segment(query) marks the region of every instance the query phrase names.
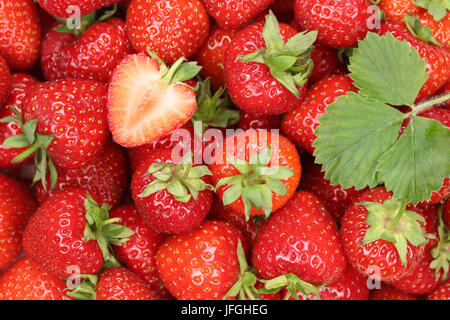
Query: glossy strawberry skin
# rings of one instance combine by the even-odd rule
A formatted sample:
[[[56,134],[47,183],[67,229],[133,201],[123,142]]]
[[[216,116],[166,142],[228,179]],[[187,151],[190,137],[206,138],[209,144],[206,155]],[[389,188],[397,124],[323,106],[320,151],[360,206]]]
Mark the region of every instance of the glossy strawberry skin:
[[[41,63],[45,77],[49,81],[68,78],[89,79],[95,80],[106,83],[108,82],[114,69],[120,61],[128,54],[134,52],[128,40],[125,29],[125,22],[120,19],[113,18],[105,22],[100,22],[93,25],[89,28],[78,38],[72,34],[62,33],[52,30],[44,37],[42,44]]]
[[[36,201],[33,196],[25,186],[6,175],[0,174],[0,270],[18,256],[22,250],[22,234],[27,223],[38,207]]]
[[[83,239],[86,222],[84,203],[86,196],[86,191],[82,189],[78,189],[74,188],[56,193],[47,199],[36,212],[30,220],[24,232],[23,239],[23,244],[26,255],[29,257],[44,270],[63,278],[71,275],[70,271],[67,267],[74,266],[78,266],[81,274],[94,274],[98,272],[102,266],[103,262],[103,255],[96,241],[92,240],[84,243]]]
[[[335,75],[321,80],[308,89],[307,94],[303,102],[297,107],[286,115],[283,120],[282,127],[283,134],[298,146],[312,154],[314,151],[313,143],[316,138],[314,132],[319,124],[318,119],[325,111],[328,105],[335,102],[336,98],[351,92],[355,92],[356,90],[350,77],[345,75]]]
[[[256,23],[248,26],[237,33],[228,47],[226,52],[224,65],[228,92],[232,100],[238,107],[244,111],[253,113],[274,114],[280,114],[292,110],[299,105],[303,99],[306,92],[306,85],[297,88],[298,90],[299,98],[296,97],[276,79],[271,75],[267,66],[261,63],[253,62],[242,62],[239,58],[239,56],[255,52],[261,48],[266,47],[262,32],[265,24],[260,23]],[[282,38],[286,42],[291,38],[297,34],[294,28],[286,24],[280,23],[280,30]]]
[[[280,180],[285,184],[287,191],[285,195],[280,195],[272,192],[272,212],[274,212],[286,204],[293,195],[298,186],[301,176],[302,170],[298,153],[290,141],[284,137],[275,133],[255,130],[251,130],[236,134],[226,139],[223,149],[223,154],[217,154],[214,163],[210,164],[209,168],[213,174],[211,178],[214,186],[223,178],[241,174],[236,168],[225,159],[230,158],[238,158],[248,162],[251,156],[255,153],[260,152],[269,145],[273,148],[272,153],[272,157],[268,166],[270,167],[276,163],[276,165],[289,168],[293,171],[293,175],[286,179]],[[245,212],[242,196],[227,206],[232,210],[240,213],[244,216]],[[223,200],[224,193],[231,185],[219,186],[215,193]],[[265,215],[262,209],[256,210],[252,205],[250,216]],[[243,137],[246,141],[244,146],[239,145]],[[278,141],[278,145],[271,145],[271,141]],[[248,143],[248,141],[258,141],[258,143]],[[230,145],[233,147],[226,147]]]
[[[33,76],[21,73],[14,73],[11,77],[11,83],[9,95],[3,107],[0,111],[0,119],[9,116],[15,116],[14,112],[6,106],[14,106],[22,114],[22,103],[25,96],[38,82]],[[29,158],[17,163],[13,163],[12,159],[22,153],[27,148],[12,148],[3,146],[3,141],[10,137],[23,133],[17,123],[13,122],[9,122],[7,123],[0,123],[0,168],[6,168],[15,167],[29,159]]]
[[[138,276],[129,270],[122,267],[114,267],[105,270],[100,275],[98,280],[96,292],[97,294],[97,300],[160,300],[151,289],[149,285]]]
[[[314,158],[310,157],[304,157],[302,160],[303,173],[300,185],[300,189],[314,194],[319,198],[333,217],[338,225],[340,225],[341,220],[346,210],[354,200],[357,197],[365,191],[363,190],[357,190],[353,187],[348,189],[344,189],[339,185],[333,186],[329,180],[325,179],[325,174],[322,170],[321,165],[314,163]]]
[[[382,289],[375,289],[371,291],[370,300],[418,300],[418,298],[413,295],[403,292],[391,286],[384,284],[383,284],[381,288]]]
[[[134,205],[130,205],[115,208],[111,213],[110,218],[122,218],[118,224],[125,225],[135,232],[122,246],[113,246],[115,252],[117,257],[124,265],[128,269],[136,274],[148,283],[153,290],[157,292],[162,292],[166,291],[159,277],[156,267],[156,255],[160,246],[168,236],[157,232],[143,222],[142,218]]]
[[[450,279],[448,280],[447,280],[432,292],[428,295],[427,299],[430,300],[450,300]]]
[[[83,188],[96,198],[102,203],[106,203],[114,207],[118,205],[122,199],[126,191],[128,179],[127,164],[125,154],[119,146],[111,142],[107,142],[97,158],[82,167],[75,169],[57,168],[58,176],[57,182],[55,188],[50,193],[50,176],[48,176],[47,183],[47,192],[43,187],[42,183],[38,183],[34,189],[35,196],[41,204],[48,198],[50,194],[69,188]]]
[[[200,48],[198,50],[196,54],[196,59],[199,65],[203,67],[200,72],[201,76],[205,79],[209,77],[211,82],[211,87],[215,90],[225,87],[225,77],[224,62],[226,49],[238,31],[238,29],[227,29],[215,25],[211,29],[207,37]]]
[[[105,85],[97,81],[89,80],[66,79],[39,84],[27,94],[23,102],[23,115],[25,121],[38,119],[36,132],[45,135],[56,135],[47,150],[57,166],[68,168],[79,168],[94,160],[104,146],[109,133],[107,125],[106,98],[107,91]]]
[[[180,300],[221,300],[237,280],[239,273],[239,264],[236,252],[239,239],[243,241],[239,231],[227,223],[212,220],[206,222],[190,233],[171,236],[160,248],[157,255],[157,269],[164,283],[174,297]]]
[[[38,265],[26,257],[23,257],[8,268],[0,277],[0,300],[63,300],[64,296],[65,283],[57,277],[41,270]]]
[[[419,53],[420,57],[426,61],[427,67],[428,79],[422,87],[416,100],[416,101],[420,101],[431,96],[439,90],[448,80],[450,76],[450,53],[447,49],[432,45],[426,43],[412,35],[403,23],[395,20],[391,20],[381,24],[381,28],[378,32],[381,36],[389,32],[398,40],[401,41],[406,40],[412,48],[416,49]]]
[[[74,13],[72,12],[68,11],[69,6],[74,4],[74,2],[70,0],[40,0],[39,2],[41,7],[49,13],[58,17],[63,18],[68,18]],[[91,13],[99,9],[121,1],[122,0],[78,0],[76,3],[80,11],[80,15],[83,16]]]
[[[7,64],[5,60],[0,55],[0,105],[2,105],[5,101],[9,93],[11,81],[11,73]]]
[[[150,49],[166,62],[172,64],[181,57],[189,57],[198,49],[207,35],[209,30],[209,20],[203,3],[199,0],[180,0],[176,1],[162,0],[132,0],[128,8],[126,23],[128,32],[128,36],[134,48],[137,52],[141,52]]]
[[[408,242],[407,245],[406,265],[403,265],[395,247],[392,243],[384,240],[378,240],[360,247],[369,226],[366,222],[368,212],[366,208],[357,204],[364,201],[383,203],[392,197],[392,192],[388,192],[384,187],[377,187],[367,191],[354,200],[353,204],[348,208],[342,220],[341,231],[341,236],[346,254],[354,268],[360,272],[369,276],[374,276],[372,266],[379,268],[377,275],[383,281],[395,281],[410,274],[419,264],[425,257],[426,244],[415,247]],[[423,215],[423,213],[419,208],[408,205],[406,210],[411,210]]]
[[[0,53],[7,62],[10,67],[15,70],[26,70],[31,68],[37,60],[39,55],[41,35],[38,13],[33,0],[0,0]]]
[[[370,17],[367,9],[370,5],[369,0],[296,0],[295,5],[295,14],[296,20],[304,30],[318,30],[318,42],[327,46],[337,48],[344,48],[357,46],[359,40],[364,39],[368,31],[367,23]]]
[[[311,53],[311,58],[314,63],[313,71],[308,79],[308,84],[311,85],[321,80],[330,76],[347,73],[345,67],[339,60],[338,55],[336,49],[331,48],[320,44],[315,44],[313,49]]]
[[[254,129],[264,129],[268,130],[273,129],[281,129],[281,124],[282,118],[278,115],[270,115],[253,113],[245,112],[241,112],[241,116],[240,119],[236,125],[236,127],[243,130]]]
[[[335,222],[317,197],[307,192],[299,191],[294,196],[285,206],[273,214],[258,235],[253,249],[252,262],[259,276],[265,279],[271,279],[287,273],[294,273],[303,280],[315,284],[330,284],[341,277],[346,267],[346,260],[337,228]]]

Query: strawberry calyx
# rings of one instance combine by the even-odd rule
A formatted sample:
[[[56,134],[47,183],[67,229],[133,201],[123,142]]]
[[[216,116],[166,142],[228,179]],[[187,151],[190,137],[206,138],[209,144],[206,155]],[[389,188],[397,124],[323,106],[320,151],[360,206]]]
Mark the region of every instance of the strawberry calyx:
[[[418,38],[423,41],[430,44],[442,47],[442,45],[438,40],[434,38],[432,30],[427,26],[422,26],[418,18],[408,14],[404,16],[404,21],[406,26],[411,33],[412,34],[417,38]]]
[[[430,239],[435,236],[426,234],[419,222],[426,223],[425,219],[421,215],[414,211],[406,210],[406,204],[401,201],[393,199],[387,199],[384,203],[372,202],[361,202],[357,204],[366,208],[368,212],[366,222],[370,226],[366,233],[362,242],[358,246],[363,246],[378,240],[384,240],[392,243],[396,249],[403,265],[407,265],[407,242],[409,241],[412,245],[417,247],[426,243]]]
[[[188,153],[182,160],[180,164],[176,165],[169,163],[153,163],[149,168],[146,174],[151,175],[155,178],[144,190],[138,197],[143,198],[147,197],[157,192],[165,189],[169,193],[174,196],[175,200],[186,203],[192,198],[197,201],[198,193],[204,190],[213,190],[213,186],[205,182],[202,177],[212,174],[208,167],[204,165],[196,166],[192,166],[192,153]]]
[[[79,285],[72,288],[65,288],[64,290],[67,296],[76,300],[86,301],[87,300],[96,300],[97,295],[96,293],[96,289],[98,281],[98,276],[89,274],[83,274],[78,276],[81,281]],[[64,298],[68,300],[68,298]]]
[[[270,11],[266,18],[263,34],[265,42],[267,48],[261,48],[255,52],[240,56],[239,59],[244,62],[256,62],[264,64],[269,68],[271,75],[275,78],[285,87],[299,99],[299,95],[297,86],[303,86],[307,81],[313,69],[313,62],[310,56],[314,43],[317,37],[317,31],[306,32],[300,32],[285,44],[281,36],[279,24],[274,14]]]
[[[438,229],[439,241],[437,246],[432,249],[431,253],[433,260],[430,265],[431,268],[436,270],[436,277],[438,277],[440,269],[444,270],[443,271],[443,279],[446,279],[449,271],[450,263],[450,231],[447,227],[442,216],[443,206],[440,206],[438,213],[439,221]]]
[[[444,18],[449,10],[450,10],[450,5],[448,1],[446,0],[419,0],[412,2],[417,6],[423,8],[427,10],[429,14],[433,16],[434,20],[438,22]]]
[[[268,146],[258,153],[254,153],[250,158],[248,162],[241,159],[233,158],[226,158],[227,162],[233,165],[241,174],[223,178],[216,184],[216,190],[220,187],[226,185],[231,186],[223,193],[223,205],[226,206],[236,201],[241,197],[244,205],[246,220],[250,220],[250,214],[252,205],[256,210],[262,209],[267,219],[272,211],[272,192],[281,195],[285,195],[287,191],[286,187],[282,180],[287,179],[294,175],[294,171],[288,167],[278,166],[268,167],[273,152],[272,147]]]
[[[202,121],[202,128],[203,132],[209,127],[226,128],[237,123],[240,118],[240,112],[236,110],[228,109],[230,102],[229,98],[226,92],[225,88],[221,88],[212,95],[210,84],[210,79],[208,78],[200,83],[197,92],[197,109],[192,119],[192,122],[198,121]]]
[[[119,246],[128,241],[130,236],[132,236],[135,232],[125,226],[115,223],[121,221],[121,218],[110,218],[109,215],[110,205],[104,204],[100,207],[96,201],[87,192],[85,202],[84,200],[86,225],[84,231],[83,241],[86,242],[93,240],[97,242],[102,252],[104,260],[104,266],[109,267],[120,265],[114,255],[111,245]]]
[[[243,249],[241,241],[239,240],[237,248],[237,255],[239,263],[240,269],[240,273],[238,279],[234,285],[230,289],[223,298],[224,300],[230,297],[234,297],[239,296],[239,300],[261,300],[263,299],[255,287],[256,283],[260,280],[256,276],[254,271],[249,266],[246,260],[245,253]]]
[[[36,133],[37,123],[37,119],[30,120],[24,123],[21,113],[17,110],[15,106],[8,106],[16,116],[8,116],[0,119],[0,123],[6,123],[13,122],[17,123],[23,133],[5,139],[2,145],[11,148],[27,148],[26,150],[12,159],[12,163],[16,163],[22,161],[30,156],[34,153],[34,160],[36,171],[33,180],[33,184],[41,180],[45,191],[47,191],[47,185],[46,181],[47,177],[47,170],[50,172],[51,190],[55,188],[57,180],[57,171],[51,156],[47,152],[46,150],[56,135],[44,135]]]
[[[257,292],[267,294],[278,292],[282,290],[286,289],[286,294],[284,298],[286,301],[291,297],[297,300],[299,299],[298,293],[299,292],[309,299],[314,299],[314,300],[319,298],[319,289],[326,288],[326,285],[314,285],[308,282],[304,281],[298,276],[292,273],[290,273],[268,280],[262,280],[266,285]]]

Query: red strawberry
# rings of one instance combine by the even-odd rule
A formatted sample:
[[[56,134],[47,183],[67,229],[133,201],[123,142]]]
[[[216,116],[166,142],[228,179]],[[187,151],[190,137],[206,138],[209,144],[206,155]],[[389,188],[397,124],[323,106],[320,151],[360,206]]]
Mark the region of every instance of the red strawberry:
[[[442,95],[443,96],[450,93],[450,81],[447,81],[445,85],[439,90],[438,94]],[[444,108],[448,110],[450,109],[450,100],[447,100],[449,101],[443,103],[442,106]]]
[[[156,255],[160,246],[168,236],[158,233],[144,223],[135,206],[131,205],[115,208],[111,213],[110,218],[119,218],[122,220],[117,224],[125,225],[135,232],[122,246],[112,246],[118,259],[130,270],[146,281],[155,292],[162,292],[166,291],[159,277],[156,267]],[[168,298],[168,292],[164,295]]]
[[[447,228],[450,229],[450,198],[447,198],[444,203],[443,208],[443,214],[442,212],[443,219],[445,223]]]
[[[0,106],[4,103],[8,95],[10,90],[11,78],[11,74],[8,66],[5,60],[0,55]]]
[[[216,188],[216,193],[221,199],[225,206],[246,216],[247,221],[250,216],[263,215],[269,216],[273,212],[284,206],[294,194],[301,178],[301,167],[298,153],[293,145],[283,136],[270,132],[250,129],[236,134],[226,139],[221,153],[216,154],[216,159],[208,166],[212,173],[212,180]]]
[[[63,18],[68,18],[77,12],[70,8],[75,3],[71,0],[39,0],[39,3],[42,8],[51,14],[58,17]],[[110,5],[116,3],[120,2],[122,0],[77,0],[76,5],[79,11],[80,16],[84,16],[89,14],[97,10]]]
[[[74,169],[68,169],[57,166],[58,177],[55,188],[50,193],[50,181],[48,181],[46,190],[40,182],[35,186],[34,191],[38,200],[41,204],[54,192],[77,187],[85,189],[87,191],[102,203],[106,203],[114,207],[118,205],[122,199],[128,182],[126,157],[120,147],[113,143],[107,142],[104,148],[100,153],[97,158],[80,168]]]
[[[344,189],[339,185],[333,186],[329,180],[325,179],[325,174],[322,170],[321,165],[314,163],[314,158],[310,157],[306,157],[302,159],[303,174],[300,185],[300,189],[315,194],[322,202],[333,217],[339,226],[343,215],[354,199],[364,192],[364,190],[357,190],[353,187],[348,189]]]
[[[447,280],[432,292],[428,295],[427,299],[430,300],[450,300],[450,279],[448,280]]]
[[[273,129],[281,129],[281,124],[282,118],[278,115],[273,115],[259,114],[246,112],[242,112],[239,120],[236,126],[240,129],[244,130],[253,129],[264,129],[268,130]]]
[[[38,13],[33,0],[0,0],[0,54],[7,62],[10,67],[15,70],[23,70],[30,69],[35,63],[39,56],[41,33],[39,22]]]
[[[103,258],[108,262],[115,262],[114,258],[110,252],[109,243],[119,245],[127,240],[127,237],[133,235],[132,231],[122,226],[113,225],[116,219],[109,220],[108,207],[104,205],[100,208],[94,200],[82,189],[73,188],[56,193],[47,199],[31,218],[24,232],[23,239],[23,244],[26,255],[46,271],[63,278],[72,275],[70,267],[75,266],[79,268],[80,274],[96,274],[103,265]]]
[[[296,0],[295,5],[295,14],[296,20],[304,30],[318,30],[318,41],[327,46],[337,48],[344,48],[357,46],[359,40],[363,40],[369,30],[368,23],[370,20],[371,14],[368,9],[370,5],[370,0]]]
[[[247,24],[261,12],[269,6],[275,0],[225,0],[220,2],[212,0],[204,0],[205,5],[208,12],[220,26],[227,28],[235,28],[244,26]]]
[[[215,90],[225,87],[225,79],[224,62],[226,49],[238,31],[237,29],[227,29],[217,26],[211,28],[208,36],[203,43],[201,47],[197,50],[196,57],[199,65],[203,67],[200,73],[203,78],[210,78],[212,88]]]
[[[343,74],[347,73],[344,65],[339,61],[337,50],[320,44],[315,44],[315,45],[311,53],[311,58],[314,63],[314,66],[311,74],[308,80],[309,85],[313,84],[323,79],[333,75]]]
[[[303,102],[297,107],[286,115],[283,120],[282,127],[282,132],[293,142],[305,150],[312,154],[314,151],[313,143],[316,138],[314,132],[319,124],[317,119],[324,113],[327,106],[334,102],[337,97],[344,95],[348,93],[357,91],[350,77],[345,75],[335,75],[324,79],[316,83],[308,90],[307,95]]]
[[[109,127],[116,142],[125,147],[135,147],[152,143],[174,131],[187,123],[196,111],[197,105],[194,91],[181,83],[192,78],[198,73],[200,68],[193,63],[181,64],[182,59],[169,69],[162,62],[150,57],[146,54],[138,54],[130,55],[123,59],[114,72],[110,83],[108,95],[108,115]]]
[[[447,82],[450,77],[450,53],[446,48],[442,48],[428,43],[412,35],[405,25],[401,21],[392,20],[382,24],[378,34],[383,35],[390,32],[397,40],[402,41],[404,40],[408,42],[412,48],[416,49],[419,53],[420,57],[426,61],[427,67],[428,78],[420,91],[416,101],[420,101],[429,97],[435,93]]]
[[[68,78],[91,79],[107,83],[109,81],[113,71],[117,65],[127,54],[132,53],[132,48],[128,41],[125,29],[125,21],[118,19],[110,19],[109,21],[96,23],[90,27],[79,37],[73,34],[67,33],[61,33],[55,30],[51,30],[44,38],[42,43],[41,64],[46,79],[51,81]]]
[[[178,234],[192,231],[200,225],[210,210],[212,202],[212,194],[209,175],[211,174],[206,166],[188,164],[173,158],[172,149],[162,149],[154,152],[138,167],[133,176],[131,188],[133,199],[145,222],[159,232],[174,233]]]
[[[38,82],[35,78],[29,75],[20,73],[14,73],[11,78],[11,87],[10,92],[4,107],[0,112],[0,119],[10,116],[15,116],[14,111],[6,106],[14,106],[19,113],[22,114],[22,102],[25,96]],[[10,122],[0,122],[0,168],[6,168],[15,167],[22,162],[13,162],[12,160],[26,150],[26,148],[12,148],[1,145],[8,138],[23,133],[17,123],[12,121]]]
[[[41,270],[31,259],[24,257],[19,260],[9,267],[7,271],[0,276],[0,300],[63,300],[65,297],[64,290],[66,286],[64,282],[53,275]]]
[[[209,30],[209,21],[204,4],[199,0],[132,0],[128,8],[126,21],[128,36],[135,50],[139,52],[150,50],[154,52],[169,64],[172,64],[180,58],[183,57],[187,58],[197,51],[200,46],[207,35]]]
[[[189,234],[171,236],[160,248],[157,255],[157,269],[164,283],[174,297],[180,300],[194,299],[199,300],[219,300],[223,298],[239,277],[239,263],[237,253],[238,242],[242,241],[242,237],[237,229],[226,223],[217,221],[207,221]]]
[[[273,11],[277,18],[284,22],[288,22],[293,20],[294,18],[294,8],[295,0],[275,0],[270,7]]]
[[[151,290],[150,286],[134,273],[122,267],[114,267],[104,271],[99,275],[96,291],[96,300],[159,300],[159,297]]]
[[[22,233],[27,223],[37,208],[37,203],[27,188],[13,179],[0,173],[0,270],[18,256],[22,250]]]
[[[346,259],[340,241],[338,230],[332,218],[318,198],[309,193],[300,191],[282,208],[272,215],[257,237],[253,251],[252,262],[259,276],[265,279],[271,279],[293,273],[303,281],[309,282],[315,285],[332,283],[341,277],[346,267]]]
[[[348,208],[342,220],[341,235],[346,254],[354,268],[366,275],[385,281],[395,281],[409,275],[420,263],[425,257],[425,250],[427,241],[423,226],[425,222],[422,211],[418,208],[411,205],[405,207],[402,203],[392,198],[392,192],[388,192],[384,187],[377,187],[367,191],[355,199],[354,203]],[[382,239],[390,239],[390,241]]]
[[[382,289],[376,289],[372,290],[370,297],[370,300],[418,300],[418,298],[413,295],[403,292],[388,285],[384,284],[383,284],[381,288]]]
[[[315,40],[316,32],[304,33],[298,35],[294,28],[285,24],[279,24],[271,12],[266,18],[265,24],[259,23],[248,26],[236,34],[226,51],[225,60],[226,83],[231,99],[241,109],[248,112],[270,114],[279,114],[292,110],[301,103],[305,94],[307,78],[310,74],[313,66],[312,61],[309,57],[311,50],[311,46]],[[263,38],[265,33],[271,35]]]

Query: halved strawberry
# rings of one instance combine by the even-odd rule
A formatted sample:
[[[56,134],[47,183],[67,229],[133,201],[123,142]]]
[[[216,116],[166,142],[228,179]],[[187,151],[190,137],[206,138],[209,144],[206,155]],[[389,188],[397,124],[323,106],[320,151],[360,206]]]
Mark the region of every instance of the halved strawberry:
[[[194,63],[183,63],[184,59],[179,59],[170,69],[154,54],[141,53],[126,56],[121,62],[113,73],[108,94],[108,119],[113,138],[117,143],[125,147],[135,147],[153,142],[179,128],[188,122],[196,111],[197,105],[195,93],[193,89],[182,83],[193,77],[202,69]]]

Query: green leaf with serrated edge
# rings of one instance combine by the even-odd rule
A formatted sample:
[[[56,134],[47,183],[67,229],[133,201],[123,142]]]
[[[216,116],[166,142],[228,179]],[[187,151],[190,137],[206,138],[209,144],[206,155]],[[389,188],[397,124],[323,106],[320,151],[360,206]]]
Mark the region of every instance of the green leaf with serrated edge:
[[[2,145],[5,147],[16,148],[23,148],[31,145],[25,134],[18,134],[20,135],[12,136],[4,140]]]
[[[239,184],[235,184],[237,185],[233,185],[224,192],[223,197],[223,202],[224,206],[226,206],[236,201],[241,196],[242,196],[244,190],[243,187]]]
[[[439,21],[443,19],[446,15],[447,14],[447,10],[450,10],[450,1],[446,0],[419,0],[413,2],[415,5],[423,8],[428,10],[428,11],[433,17],[435,21]]]
[[[398,141],[386,152],[382,155],[376,168],[379,172],[380,179],[384,182],[387,189],[393,191],[395,198],[404,200],[406,202],[416,204],[430,198],[432,193],[438,191],[442,186],[444,178],[450,176],[450,140],[449,129],[444,126],[440,123],[431,119],[413,116],[408,126]]]
[[[275,16],[271,10],[267,16],[266,14],[265,21],[265,25],[263,31],[263,37],[265,41],[266,45],[269,50],[281,50],[284,45],[284,43],[281,37],[279,25],[277,20]]]
[[[359,45],[350,59],[350,65],[351,77],[354,81],[355,85],[359,88],[362,94],[372,99],[395,105],[406,105],[411,106],[414,102],[421,88],[427,79],[426,66],[426,62],[420,58],[419,54],[416,50],[412,49],[407,41],[399,42],[389,33],[382,37],[374,33],[369,33],[365,39],[359,42]]]
[[[333,185],[340,184],[344,189],[354,186],[358,189],[362,189],[367,186],[373,187],[379,184],[380,180],[377,176],[376,166],[381,155],[385,153],[395,142],[403,120],[403,113],[380,102],[368,100],[362,96],[351,92],[344,96],[338,97],[336,102],[327,107],[327,112],[319,118],[319,125],[315,131],[317,138],[313,144],[316,149],[314,153],[317,163],[323,164],[323,168],[326,172],[325,178],[331,181]]]

